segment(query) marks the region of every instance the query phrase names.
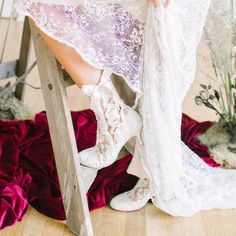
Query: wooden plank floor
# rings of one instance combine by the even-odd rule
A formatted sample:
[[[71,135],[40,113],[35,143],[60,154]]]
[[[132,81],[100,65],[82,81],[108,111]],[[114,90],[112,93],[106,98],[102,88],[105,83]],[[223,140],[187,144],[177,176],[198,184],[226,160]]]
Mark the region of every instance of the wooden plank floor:
[[[214,210],[199,213],[191,217],[185,218],[177,217],[173,217],[161,211],[153,206],[150,202],[146,207],[138,211],[128,213],[115,211],[107,207],[97,210],[91,212],[92,221],[95,233],[95,236],[236,236],[236,226],[235,222],[236,216],[236,210]],[[0,236],[68,236],[73,234],[68,231],[65,222],[55,220],[47,217],[38,212],[30,206],[24,219],[12,226],[0,231]],[[198,120],[216,120],[215,114],[208,109],[194,105],[193,99],[199,89],[199,83],[204,81],[198,72],[196,79],[193,84],[191,89],[188,94],[183,105],[183,111]],[[19,42],[22,23],[13,22],[10,34],[8,40],[7,49],[4,58],[5,61],[17,58],[19,51]],[[41,90],[35,90],[26,86],[23,102],[29,107],[33,118],[35,113],[45,109],[42,97]],[[86,108],[88,104],[87,100],[83,97],[76,86],[73,86],[68,89],[68,96],[71,110],[80,110]],[[40,86],[37,69],[35,69],[28,78],[28,82],[36,86]],[[1,48],[2,38],[5,30],[6,22],[2,22],[0,26],[0,50]],[[199,50],[205,52],[204,45],[200,45]],[[30,59],[32,62],[34,59],[34,52],[32,51]],[[0,81],[0,86],[7,81]]]
[[[186,218],[178,217],[173,217],[156,208],[149,202],[144,209],[128,213],[115,211],[107,207],[97,210],[92,211],[91,215],[95,236],[191,236],[236,236],[236,226],[235,222],[236,214],[236,210],[214,210],[198,213],[191,217]],[[68,231],[65,221],[58,221],[47,217],[37,212],[34,208],[30,207],[26,215],[22,221],[15,224],[0,231],[0,236],[70,236],[74,235]]]

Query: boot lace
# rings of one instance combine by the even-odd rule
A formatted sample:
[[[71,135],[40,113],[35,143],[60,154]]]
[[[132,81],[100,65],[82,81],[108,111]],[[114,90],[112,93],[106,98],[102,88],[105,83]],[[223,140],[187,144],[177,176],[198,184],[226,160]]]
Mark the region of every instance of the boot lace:
[[[119,142],[123,141],[123,131],[121,126],[122,122],[123,122],[121,113],[123,112],[124,115],[127,115],[128,111],[127,109],[114,94],[112,90],[104,89],[104,93],[99,102],[100,110],[102,112],[95,112],[95,114],[97,121],[97,138],[96,145],[98,149],[98,150],[101,154],[107,151],[108,147],[111,145],[117,144]]]

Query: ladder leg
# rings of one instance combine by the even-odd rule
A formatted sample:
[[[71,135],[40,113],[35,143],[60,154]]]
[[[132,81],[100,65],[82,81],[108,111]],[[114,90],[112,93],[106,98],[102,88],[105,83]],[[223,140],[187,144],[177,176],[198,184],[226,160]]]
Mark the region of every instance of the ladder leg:
[[[78,154],[74,132],[70,111],[67,101],[65,82],[63,77],[63,73],[61,67],[48,49],[37,31],[31,23],[31,31],[35,49],[40,77],[44,98],[49,127],[54,153],[57,169],[63,200],[64,207],[67,219],[67,224],[70,230],[77,235],[88,236],[92,236],[93,234],[89,211],[86,197],[81,176],[81,169],[77,154]]]
[[[27,65],[29,55],[30,41],[31,36],[30,32],[29,21],[28,17],[25,17],[24,25],[23,30],[21,43],[20,54],[18,61],[17,60],[16,72],[15,72],[18,77],[22,76],[25,73]],[[15,92],[15,96],[20,100],[22,99],[24,84],[22,83],[20,83],[16,85]]]

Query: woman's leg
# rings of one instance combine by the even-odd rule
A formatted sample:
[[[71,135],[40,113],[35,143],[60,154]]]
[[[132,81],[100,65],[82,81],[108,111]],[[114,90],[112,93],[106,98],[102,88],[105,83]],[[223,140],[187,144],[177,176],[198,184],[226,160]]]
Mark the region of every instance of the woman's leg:
[[[151,183],[143,168],[141,164],[141,156],[139,156],[142,155],[141,149],[135,146],[133,158],[127,171],[127,173],[135,175],[139,177],[139,179],[135,186],[130,190],[126,192],[120,194],[116,196],[111,200],[110,205],[113,209],[121,211],[132,211],[140,209],[144,207],[152,196],[152,190]]]
[[[120,150],[128,140],[138,134],[142,124],[141,118],[136,111],[124,103],[117,92],[111,80],[111,76],[112,72],[108,70],[100,70],[90,65],[82,59],[80,55],[72,48],[50,37],[38,28],[37,28],[45,43],[52,53],[69,74],[74,81],[81,89],[82,93],[90,98],[90,108],[94,111],[97,121],[97,129],[96,144],[94,147],[84,150],[79,153],[78,157],[83,165],[99,169],[111,164],[116,160]],[[32,19],[29,20],[37,27]]]
[[[34,24],[44,41],[47,46],[59,62],[65,69],[71,77],[74,82],[81,88],[83,84],[98,84],[100,80],[103,71],[92,66],[83,60],[79,54],[73,48],[66,45],[50,37],[39,29],[37,27],[32,19],[30,19],[31,23]]]
[[[32,19],[29,20],[33,23],[42,37],[45,43],[52,53],[59,62],[65,69],[69,74],[78,87],[83,88],[83,86],[90,85],[95,86],[100,82],[103,71],[96,68],[90,65],[82,59],[80,55],[72,48],[50,37],[39,29],[37,27]],[[112,199],[111,207],[118,210],[129,211],[133,210],[138,209],[144,206],[150,197],[149,182],[146,178],[142,178],[145,176],[145,172],[140,168],[140,164],[136,163],[140,161],[138,157],[134,157],[132,164],[129,169],[131,172],[137,173],[141,178],[137,184],[131,191],[121,194]],[[94,167],[93,159],[95,160],[93,152],[92,153],[90,148],[86,151],[85,149],[85,163],[89,166]],[[100,155],[97,162],[96,167],[100,165],[100,169],[101,168],[111,163],[111,161],[104,163],[102,159],[106,158],[106,155]],[[100,135],[104,138],[100,144],[98,143],[96,145],[103,149],[107,149],[106,148],[103,143],[109,143],[110,146],[111,141],[103,134]],[[108,129],[112,129],[110,125],[107,125]],[[117,160],[115,156],[112,160],[113,161]],[[130,122],[135,123],[134,118]],[[110,158],[112,156],[110,152],[109,154]],[[114,148],[112,148],[112,152],[114,152]],[[140,195],[140,191],[142,192]],[[98,131],[99,133],[99,126]]]

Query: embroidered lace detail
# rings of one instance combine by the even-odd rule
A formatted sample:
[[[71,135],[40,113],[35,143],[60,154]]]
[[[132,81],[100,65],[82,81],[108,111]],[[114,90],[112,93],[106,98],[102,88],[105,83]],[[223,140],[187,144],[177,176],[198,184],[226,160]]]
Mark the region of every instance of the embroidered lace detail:
[[[106,78],[103,74],[102,79],[98,85],[84,85],[82,88],[84,94],[87,95],[90,101],[90,107],[94,112],[97,122],[97,126],[96,147],[100,154],[106,152],[108,148],[119,143],[124,141],[125,138],[124,133],[125,132],[123,127],[126,118],[128,114],[128,108],[120,97],[115,88],[110,78]]]
[[[50,1],[18,0],[17,8],[25,14],[31,16],[42,30],[55,39],[75,48],[85,60],[96,67],[110,69],[115,73],[123,77],[132,90],[140,92],[141,84],[142,59],[141,55],[141,51],[143,43],[143,39],[144,23],[139,20],[144,13],[142,8],[144,4],[140,4],[132,7],[132,11],[128,11],[117,1],[106,1],[111,3],[104,4],[102,0],[97,2],[101,3],[95,3],[96,1],[76,1],[67,1],[63,4],[59,1],[60,4],[50,3]],[[133,0],[123,1],[134,5]]]
[[[181,0],[175,0],[167,10],[162,7],[158,9],[149,8],[146,24],[145,37],[143,93],[138,109],[143,121],[143,125],[142,134],[145,148],[143,150],[137,143],[137,147],[142,151],[141,156],[142,163],[150,179],[153,190],[153,194],[152,201],[157,207],[170,214],[176,216],[191,216],[197,212],[216,208],[225,209],[236,208],[236,170],[227,170],[210,167],[185,145],[181,140],[181,136],[180,132],[182,112],[182,103],[187,91],[194,79],[196,63],[196,49],[201,36],[210,3],[208,0],[191,0],[187,1]]]
[[[150,191],[150,183],[149,179],[145,178],[146,179],[140,179],[139,181],[133,189],[129,192],[128,193],[128,197],[133,201],[138,201],[144,199],[146,196]]]
[[[106,100],[103,98],[101,99],[100,104],[102,111],[102,113],[97,114],[95,111],[95,115],[98,123],[97,135],[97,139],[96,144],[98,149],[101,154],[107,151],[107,149],[110,145],[117,144],[119,139],[119,143],[123,136],[121,126],[122,122],[121,113],[122,108],[121,107],[114,99],[113,95],[110,91],[110,95]]]

